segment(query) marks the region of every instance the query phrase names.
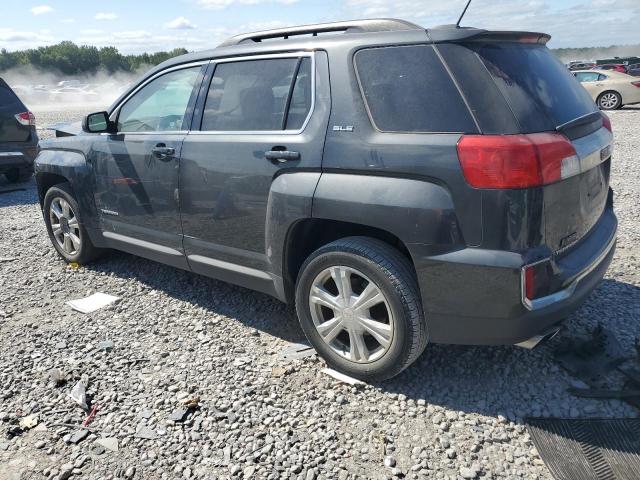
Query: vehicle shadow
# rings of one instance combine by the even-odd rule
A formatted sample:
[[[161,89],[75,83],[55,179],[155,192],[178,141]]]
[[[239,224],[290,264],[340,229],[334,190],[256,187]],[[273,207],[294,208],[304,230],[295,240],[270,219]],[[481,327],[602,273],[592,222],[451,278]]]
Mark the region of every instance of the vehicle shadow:
[[[152,289],[160,291],[178,300],[184,301],[202,308],[208,312],[232,318],[247,326],[289,342],[306,342],[304,334],[296,319],[293,308],[265,294],[182,270],[121,252],[113,251],[102,259],[85,266],[86,269],[106,274],[114,274],[120,278],[133,279]]]
[[[14,206],[35,204],[39,201],[35,184],[35,180],[32,176],[27,182],[19,183],[9,183],[4,176],[0,174],[0,208]]]

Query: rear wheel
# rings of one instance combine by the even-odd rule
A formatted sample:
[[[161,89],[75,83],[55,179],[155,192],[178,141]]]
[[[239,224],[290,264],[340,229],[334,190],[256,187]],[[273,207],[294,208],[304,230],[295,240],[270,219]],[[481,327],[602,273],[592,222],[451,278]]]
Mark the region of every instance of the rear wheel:
[[[5,176],[10,183],[20,183],[28,181],[32,175],[32,170],[15,168],[6,172],[5,171]]]
[[[79,215],[79,209],[70,187],[66,182],[50,188],[46,193],[43,207],[44,217],[50,239],[58,254],[67,262],[86,263],[98,257],[103,252],[93,245]]]
[[[398,251],[382,241],[363,237],[352,237],[339,240],[320,248],[309,257],[301,269],[296,288],[296,308],[301,325],[310,342],[331,367],[348,375],[365,380],[377,381],[393,377],[410,365],[423,351],[427,342],[427,332],[416,279],[409,261]]]
[[[622,105],[622,101],[621,97],[619,93],[614,91],[608,91],[603,93],[598,97],[597,102],[599,108],[603,110],[614,110],[620,108]]]

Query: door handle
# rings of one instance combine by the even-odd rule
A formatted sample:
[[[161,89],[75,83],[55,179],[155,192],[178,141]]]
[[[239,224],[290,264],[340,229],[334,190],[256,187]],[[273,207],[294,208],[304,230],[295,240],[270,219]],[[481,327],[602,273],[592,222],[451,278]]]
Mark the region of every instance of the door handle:
[[[175,153],[175,149],[171,147],[168,147],[164,144],[158,144],[152,149],[152,153],[161,160],[168,160],[172,158]]]
[[[288,161],[299,160],[301,156],[299,152],[291,151],[284,149],[275,149],[278,147],[274,147],[274,150],[266,151],[264,155],[266,159],[275,162],[284,163]]]

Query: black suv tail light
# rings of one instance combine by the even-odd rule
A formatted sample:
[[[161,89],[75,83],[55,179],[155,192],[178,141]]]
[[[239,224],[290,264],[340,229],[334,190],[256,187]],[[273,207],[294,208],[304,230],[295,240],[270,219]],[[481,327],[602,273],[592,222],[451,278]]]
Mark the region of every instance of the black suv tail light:
[[[463,135],[457,146],[458,154],[464,175],[468,183],[474,188],[493,189],[518,189],[546,185],[580,173],[579,159],[571,142],[561,133],[542,133],[507,135]]]
[[[26,112],[19,113],[14,116],[19,124],[25,126],[35,126],[36,122],[35,116],[32,112],[28,111]]]

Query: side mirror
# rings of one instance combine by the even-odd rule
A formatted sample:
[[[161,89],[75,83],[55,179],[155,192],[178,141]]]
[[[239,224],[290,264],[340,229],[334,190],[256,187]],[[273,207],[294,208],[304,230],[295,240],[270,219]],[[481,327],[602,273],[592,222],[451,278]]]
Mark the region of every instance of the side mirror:
[[[106,111],[88,114],[84,119],[82,127],[84,132],[93,133],[116,133],[116,128],[114,122],[110,121],[108,114]]]

